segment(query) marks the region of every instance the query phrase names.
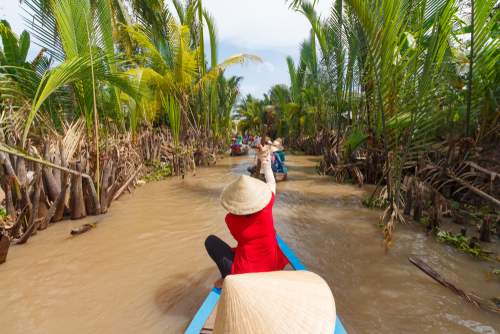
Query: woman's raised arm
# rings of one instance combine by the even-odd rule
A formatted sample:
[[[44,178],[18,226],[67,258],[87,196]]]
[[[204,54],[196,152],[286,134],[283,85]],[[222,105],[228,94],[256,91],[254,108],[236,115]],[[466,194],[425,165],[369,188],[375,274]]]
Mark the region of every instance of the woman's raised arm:
[[[266,183],[274,194],[276,194],[276,184],[273,172],[270,164],[269,149],[269,148],[270,147],[266,146],[260,150],[257,154],[258,157],[261,162],[262,168],[263,168],[266,181]],[[260,171],[256,171],[256,173],[260,173]]]

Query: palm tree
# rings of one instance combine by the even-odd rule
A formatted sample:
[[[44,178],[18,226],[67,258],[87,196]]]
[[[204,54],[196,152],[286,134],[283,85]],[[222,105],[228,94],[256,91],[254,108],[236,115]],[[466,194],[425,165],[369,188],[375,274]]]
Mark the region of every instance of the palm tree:
[[[25,128],[23,142],[24,146],[29,128],[38,110],[49,96],[56,91],[67,85],[72,87],[71,91],[75,100],[75,108],[86,120],[89,139],[93,119],[96,123],[94,112],[94,103],[95,99],[93,77],[97,83],[102,82],[114,88],[112,93],[113,107],[118,111],[114,113],[121,116],[121,108],[119,96],[120,89],[136,99],[140,96],[139,91],[134,90],[131,85],[131,77],[117,71],[118,63],[115,58],[111,9],[109,2],[91,2],[87,0],[54,0],[49,3],[41,0],[27,0],[26,4],[34,13],[33,31],[36,37],[45,44],[45,49],[59,64],[44,73],[33,100],[32,107]]]
[[[236,117],[241,120],[238,125],[238,130],[244,133],[249,131],[254,132],[261,128],[262,125],[266,123],[267,107],[258,99],[254,98],[249,94],[243,99],[244,105],[240,103],[240,108],[236,110]]]
[[[244,65],[247,61],[258,62],[262,61],[258,57],[246,54],[234,55],[216,66],[204,75],[200,75],[198,68],[199,49],[193,48],[189,28],[178,23],[176,19],[170,18],[168,22],[168,32],[166,43],[169,47],[168,53],[160,52],[151,41],[156,36],[147,35],[147,31],[137,31],[129,27],[126,28],[143,49],[149,60],[145,67],[128,71],[128,73],[133,74],[141,80],[154,85],[156,100],[163,93],[173,96],[181,106],[182,118],[181,136],[186,136],[190,115],[194,113],[190,107],[190,101],[195,93],[199,91],[204,84],[217,80],[226,68],[238,64]],[[196,117],[191,117],[193,127],[197,128]]]
[[[10,98],[15,107],[17,103],[21,104],[23,99],[33,99],[43,74],[52,61],[43,55],[43,50],[40,54],[33,62],[27,62],[26,59],[30,45],[30,35],[25,29],[21,34],[19,38],[11,31],[9,23],[3,19],[0,23],[0,36],[2,40],[3,50],[0,49],[0,72],[5,78],[1,81],[0,92],[4,99]]]
[[[240,95],[240,84],[244,77],[238,76],[233,76],[227,79],[222,76],[219,79],[217,87],[218,99],[218,113],[214,116],[221,121],[220,123],[222,127],[221,131],[219,135],[222,133],[231,133],[232,121],[231,117],[231,113],[236,104],[237,100]],[[215,132],[214,135],[218,135]]]

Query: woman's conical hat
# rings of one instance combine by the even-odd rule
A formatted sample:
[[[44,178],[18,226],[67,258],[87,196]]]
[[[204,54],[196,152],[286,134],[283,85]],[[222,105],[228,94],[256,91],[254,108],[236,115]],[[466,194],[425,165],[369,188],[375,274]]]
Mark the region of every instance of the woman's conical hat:
[[[279,141],[275,140],[272,144],[272,146],[277,148],[276,152],[277,151],[283,151],[284,148],[283,147]]]
[[[336,312],[334,298],[327,284],[320,276],[308,271],[278,271],[274,272],[231,275],[226,277],[220,298],[215,323],[214,334],[249,334],[253,333],[282,334],[298,333],[305,334],[333,334],[335,328]]]
[[[225,187],[221,195],[221,203],[223,207],[231,213],[238,215],[248,215],[262,210],[268,205],[272,197],[272,192],[267,184],[257,179],[244,175],[242,175]]]

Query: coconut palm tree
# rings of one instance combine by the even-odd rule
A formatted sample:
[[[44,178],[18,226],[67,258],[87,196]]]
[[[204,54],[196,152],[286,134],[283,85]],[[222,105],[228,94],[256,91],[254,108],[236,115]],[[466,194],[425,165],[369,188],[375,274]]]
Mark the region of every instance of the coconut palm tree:
[[[142,32],[136,31],[131,28],[126,28],[129,32],[140,44],[149,59],[148,67],[128,71],[128,72],[155,86],[155,96],[159,97],[162,93],[171,95],[180,103],[182,114],[182,121],[181,136],[186,134],[188,129],[189,115],[193,111],[189,109],[190,97],[201,88],[203,84],[216,80],[225,69],[236,64],[244,64],[248,61],[257,62],[262,61],[258,57],[246,54],[242,54],[234,55],[210,70],[206,75],[199,76],[197,63],[198,49],[192,49],[190,34],[188,27],[182,25],[172,18],[169,22],[169,29],[168,42],[170,47],[168,56],[162,55],[158,49],[151,43],[149,38]],[[197,121],[192,117],[193,123]],[[191,125],[196,127],[196,123]]]
[[[112,107],[118,111],[114,113],[121,116],[121,105],[119,97],[120,90],[135,98],[139,98],[139,91],[134,91],[131,83],[132,77],[118,71],[119,64],[115,58],[111,8],[109,2],[92,2],[88,0],[54,0],[49,2],[41,0],[28,0],[24,2],[34,13],[32,26],[35,37],[44,44],[47,51],[59,64],[44,73],[34,98],[29,116],[26,123],[23,141],[23,145],[32,122],[37,112],[49,96],[66,85],[72,86],[70,99],[74,99],[76,113],[85,117],[87,124],[87,131],[90,138],[92,120],[98,121],[95,117],[95,83],[101,82],[114,88],[112,99]]]

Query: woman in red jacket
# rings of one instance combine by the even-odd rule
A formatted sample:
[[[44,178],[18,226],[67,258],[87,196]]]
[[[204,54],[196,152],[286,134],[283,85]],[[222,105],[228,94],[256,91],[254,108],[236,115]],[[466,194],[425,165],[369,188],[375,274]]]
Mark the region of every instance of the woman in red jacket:
[[[225,219],[227,225],[233,237],[238,243],[237,248],[232,248],[218,237],[211,235],[206,239],[205,244],[208,253],[217,265],[223,277],[214,283],[214,287],[221,288],[226,275],[284,270],[289,261],[278,246],[272,213],[272,208],[275,199],[276,185],[270,164],[269,147],[265,146],[257,155],[263,167],[267,185],[257,179],[243,175],[225,187],[221,195],[222,206],[229,212]]]

